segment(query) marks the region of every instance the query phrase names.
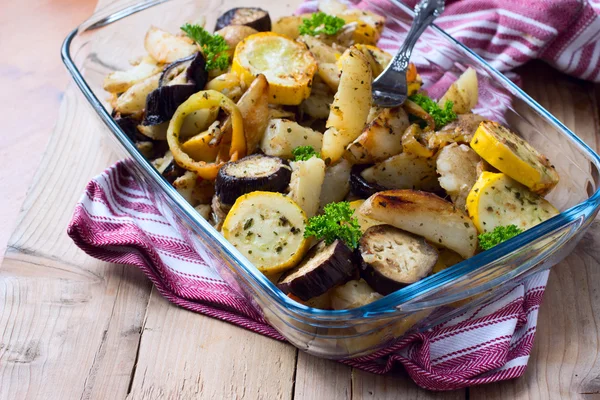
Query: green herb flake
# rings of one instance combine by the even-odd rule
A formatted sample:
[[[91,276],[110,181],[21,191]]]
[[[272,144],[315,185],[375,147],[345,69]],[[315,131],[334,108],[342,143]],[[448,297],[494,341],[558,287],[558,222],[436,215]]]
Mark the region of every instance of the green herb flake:
[[[299,34],[304,35],[317,36],[321,34],[330,35],[334,35],[340,31],[345,24],[345,21],[341,18],[321,12],[316,12],[318,13],[312,14],[310,18],[303,18],[302,23],[299,27]]]
[[[452,109],[453,105],[453,101],[446,101],[442,109],[434,100],[421,93],[417,93],[408,97],[409,99],[418,105],[434,119],[436,129],[439,129],[445,125],[457,119],[457,115]]]
[[[229,65],[229,56],[227,53],[229,47],[224,38],[216,34],[212,35],[201,26],[187,23],[180,28],[188,37],[196,42],[200,47],[206,62],[205,68],[207,71],[214,70],[225,70]]]
[[[337,239],[341,240],[352,249],[355,249],[362,234],[357,217],[353,217],[354,211],[350,206],[350,202],[339,202],[337,203],[329,203],[324,208],[324,214],[312,217],[308,221],[304,234],[305,238],[312,237],[319,239],[324,239],[327,244],[331,244]]]
[[[293,149],[292,153],[294,157],[294,161],[305,161],[313,157],[320,157],[320,156],[315,150],[312,146],[300,146]]]
[[[478,236],[479,240],[479,245],[483,250],[487,250],[523,232],[520,228],[513,224],[514,225],[501,226],[497,226],[493,231],[484,233]]]

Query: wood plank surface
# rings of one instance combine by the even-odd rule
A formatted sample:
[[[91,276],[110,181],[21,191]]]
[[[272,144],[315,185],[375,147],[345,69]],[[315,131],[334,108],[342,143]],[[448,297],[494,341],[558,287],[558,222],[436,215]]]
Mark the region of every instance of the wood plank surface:
[[[462,399],[468,392],[433,393],[419,389],[401,372],[382,377],[358,371],[334,362],[299,353],[292,347],[213,319],[174,307],[154,291],[146,278],[136,270],[91,259],[73,245],[66,236],[65,229],[75,203],[87,181],[116,159],[99,133],[101,129],[72,85],[64,96],[56,128],[50,140],[43,160],[11,158],[16,171],[26,165],[38,165],[34,183],[26,199],[0,270],[0,399],[142,398],[273,399]],[[526,376],[517,380],[470,389],[468,393],[470,399],[519,398],[589,398],[599,396],[598,334],[599,297],[600,226],[596,223],[571,257],[553,269],[541,312],[536,342]],[[597,100],[592,86],[550,71],[543,64],[533,64],[522,70],[526,90],[588,142],[598,146]],[[0,156],[34,147],[31,141],[19,142],[17,147],[0,146]],[[10,201],[0,205],[16,213],[17,191]],[[69,8],[68,0],[44,3]],[[3,190],[8,181],[3,170],[0,180]],[[298,2],[294,1],[279,6],[293,9]],[[0,20],[9,23],[2,8]],[[0,232],[6,235],[10,230],[6,225]]]

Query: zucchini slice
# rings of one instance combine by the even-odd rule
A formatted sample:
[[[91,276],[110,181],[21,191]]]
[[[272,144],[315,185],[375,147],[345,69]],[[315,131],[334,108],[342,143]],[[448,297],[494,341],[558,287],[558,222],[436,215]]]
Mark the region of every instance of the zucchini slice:
[[[306,215],[299,206],[288,197],[280,193],[256,191],[245,195],[238,198],[228,214],[223,224],[222,231],[225,238],[231,243],[257,267],[261,272],[271,274],[283,271],[292,267],[300,261],[308,248],[308,242],[304,237],[304,231],[307,220]]]
[[[548,193],[559,181],[558,174],[547,158],[541,154],[527,142],[503,126],[495,122],[485,121],[480,124],[471,141],[471,147],[486,161],[501,172],[529,188],[534,192],[541,195]]]
[[[524,231],[558,214],[558,210],[547,201],[524,186],[502,173],[483,172],[468,195],[467,200],[467,210],[478,231],[482,233],[492,231],[498,226],[515,225]]]
[[[313,55],[303,44],[296,42],[285,36],[271,32],[261,32],[247,37],[238,44],[235,50],[232,66],[232,71],[238,74],[248,86],[258,74],[264,74],[269,84],[269,102],[274,104],[295,105],[299,104],[310,95],[312,80],[317,70],[317,64]]]

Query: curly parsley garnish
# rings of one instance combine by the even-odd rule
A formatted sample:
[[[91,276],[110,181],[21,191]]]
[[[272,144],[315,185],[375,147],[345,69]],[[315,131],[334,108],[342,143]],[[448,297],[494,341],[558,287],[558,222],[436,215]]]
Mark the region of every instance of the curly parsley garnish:
[[[294,157],[294,161],[305,161],[313,157],[320,157],[320,154],[316,152],[314,148],[311,146],[300,146],[293,149],[292,153]]]
[[[317,36],[321,34],[334,35],[339,32],[346,22],[343,19],[336,16],[329,15],[322,12],[318,12],[313,14],[310,19],[303,18],[302,23],[299,27],[299,33],[302,35],[306,35]]]
[[[307,238],[313,236],[318,239],[324,239],[328,245],[339,239],[346,243],[350,248],[355,249],[362,234],[357,217],[353,217],[354,212],[351,208],[348,202],[329,203],[324,208],[324,214],[312,217],[308,221],[304,234]]]
[[[453,105],[453,101],[446,101],[442,109],[437,103],[427,96],[421,93],[417,93],[408,97],[408,98],[421,107],[425,111],[432,116],[435,122],[436,130],[457,119],[457,115],[452,109]]]
[[[515,225],[509,225],[505,226],[497,226],[493,231],[484,233],[478,236],[479,240],[479,245],[483,250],[487,250],[523,232],[522,230]]]
[[[186,33],[188,37],[195,41],[201,48],[206,62],[206,66],[205,68],[207,71],[217,69],[223,70],[227,68],[229,63],[229,55],[225,52],[230,49],[224,38],[216,34],[214,36],[200,26],[187,23],[180,28],[180,29]]]

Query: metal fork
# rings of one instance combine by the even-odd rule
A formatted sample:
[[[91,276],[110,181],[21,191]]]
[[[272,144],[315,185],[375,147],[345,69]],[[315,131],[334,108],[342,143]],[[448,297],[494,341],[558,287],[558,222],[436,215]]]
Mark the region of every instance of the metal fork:
[[[372,96],[374,104],[383,107],[393,107],[401,105],[408,98],[408,88],[406,74],[413,48],[423,31],[443,12],[445,5],[445,0],[421,0],[415,7],[414,11],[415,15],[412,25],[402,46],[385,70],[374,80],[372,88]]]

